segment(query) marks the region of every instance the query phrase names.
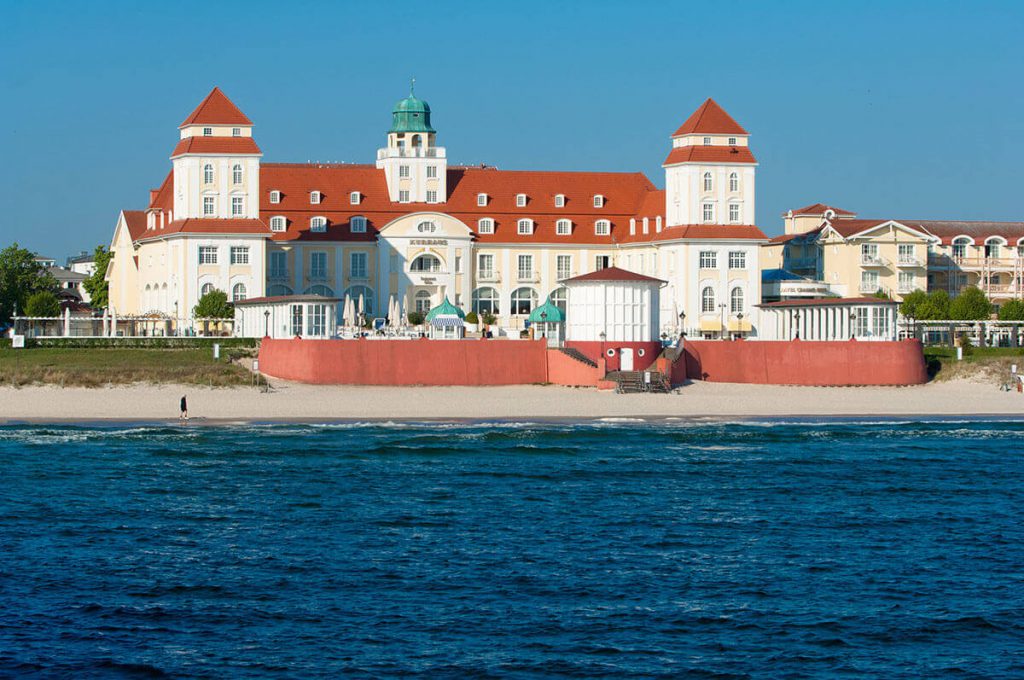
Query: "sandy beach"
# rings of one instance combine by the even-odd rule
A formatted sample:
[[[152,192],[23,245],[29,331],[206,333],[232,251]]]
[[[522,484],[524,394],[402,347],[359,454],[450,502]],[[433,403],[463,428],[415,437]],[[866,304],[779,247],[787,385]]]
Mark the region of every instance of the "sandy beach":
[[[1001,392],[995,385],[964,381],[952,381],[912,387],[875,387],[829,388],[692,382],[669,395],[639,394],[618,395],[612,392],[551,386],[472,387],[405,387],[317,386],[276,381],[273,390],[266,393],[250,388],[207,388],[167,385],[139,385],[98,389],[48,387],[0,388],[0,422],[27,420],[159,420],[177,417],[180,396],[187,395],[192,419],[291,420],[462,418],[732,417],[897,415],[1024,415],[1024,394]]]

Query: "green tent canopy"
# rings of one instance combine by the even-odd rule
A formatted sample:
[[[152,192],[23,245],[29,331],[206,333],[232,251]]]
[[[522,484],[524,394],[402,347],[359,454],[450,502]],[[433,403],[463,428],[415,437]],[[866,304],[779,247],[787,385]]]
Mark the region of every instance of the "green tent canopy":
[[[455,315],[462,319],[465,319],[465,313],[449,301],[447,297],[445,297],[442,303],[435,307],[429,310],[426,316],[426,322],[431,322],[436,316],[443,315]]]
[[[530,314],[528,319],[532,323],[564,323],[564,315],[562,311],[550,301],[550,297],[548,297],[543,304],[533,310]],[[547,314],[543,318],[542,314]]]

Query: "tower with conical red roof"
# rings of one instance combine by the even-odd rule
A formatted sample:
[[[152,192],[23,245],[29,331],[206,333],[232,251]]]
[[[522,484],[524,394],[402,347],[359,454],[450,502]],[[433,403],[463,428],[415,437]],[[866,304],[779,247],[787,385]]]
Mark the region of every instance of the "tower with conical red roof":
[[[257,219],[259,215],[259,160],[262,155],[252,136],[253,123],[217,86],[211,91],[179,127],[180,139],[171,156],[174,175],[174,219],[195,218],[222,219]]]
[[[755,221],[755,170],[757,164],[749,148],[749,133],[710,97],[672,134],[672,149],[663,164],[666,178],[666,226],[707,224],[722,225],[753,225]]]

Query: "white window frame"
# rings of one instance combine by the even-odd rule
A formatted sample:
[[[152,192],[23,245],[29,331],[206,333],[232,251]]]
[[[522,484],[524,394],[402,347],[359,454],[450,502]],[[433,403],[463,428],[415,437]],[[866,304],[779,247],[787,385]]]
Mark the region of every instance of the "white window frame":
[[[249,246],[230,246],[230,265],[249,265]]]
[[[517,234],[522,235],[532,235],[533,231],[533,220],[528,218],[524,218],[517,220]]]
[[[272,232],[284,232],[287,228],[287,218],[284,216],[277,215],[279,216],[272,216],[270,220],[270,227]]]
[[[478,193],[477,196],[477,203],[476,203],[478,207],[486,207],[489,199],[488,194],[484,193]]]
[[[208,163],[203,165],[203,181],[204,185],[211,185],[215,183],[215,170],[213,164]]]
[[[563,208],[565,205],[565,198],[566,198],[564,194],[556,194],[554,198],[554,204],[556,208]]]
[[[245,215],[245,204],[243,196],[231,196],[231,217],[240,217]]]
[[[204,137],[208,137],[213,136],[213,128],[211,127],[204,127],[202,131],[202,133]]]
[[[713,286],[707,285],[701,289],[701,313],[706,314],[713,313],[717,311],[716,307],[717,297]]]
[[[279,204],[281,201],[281,192],[278,190],[272,190],[269,194],[269,202],[272,204]]]
[[[232,136],[235,137],[241,137],[241,128],[237,127],[233,127],[235,128],[232,128]]]
[[[742,286],[734,286],[730,292],[730,313],[734,315],[745,312],[746,295]],[[739,303],[737,306],[737,292],[739,299]]]
[[[430,220],[422,220],[417,225],[417,232],[424,234],[432,234],[437,231],[437,227],[436,223]]]
[[[737,144],[737,138],[735,137],[729,137],[728,140],[728,145],[731,146],[736,146]]]
[[[407,203],[411,202],[410,199],[410,190],[399,190],[399,203]]]
[[[704,146],[708,146],[712,145],[712,138],[710,137],[704,137],[703,140],[703,144]]]
[[[410,165],[399,165],[399,178],[410,178]]]
[[[565,219],[560,219],[556,221],[556,235],[563,236],[568,236],[572,234],[572,224],[571,220]]]
[[[703,172],[702,180],[703,192],[709,192],[713,191],[713,174],[709,171],[704,173]]]
[[[746,251],[729,251],[728,256],[728,264],[730,270],[744,270],[747,268],[746,263]]]
[[[528,281],[532,280],[534,275],[533,262],[534,262],[532,254],[519,254],[516,259],[517,265],[517,279],[523,281]],[[525,263],[526,267],[524,270],[524,264]]]
[[[218,264],[218,247],[209,245],[200,245],[198,248],[198,265],[214,265]]]
[[[319,233],[324,233],[327,229],[327,219],[323,216],[314,216],[309,219],[310,232]]]
[[[735,193],[739,191],[739,176],[737,172],[732,172],[729,176],[729,190],[731,193]]]
[[[426,203],[438,203],[437,196],[437,190],[426,190]]]
[[[491,253],[479,253],[477,259],[477,272],[479,277],[484,278],[492,278],[495,272],[494,265],[495,259],[495,255]],[[485,266],[485,260],[487,264]]]
[[[572,256],[561,254],[556,256],[556,280],[562,280],[571,277],[572,273]],[[563,261],[567,264],[564,268],[560,266]]]
[[[426,169],[426,179],[436,179],[438,175],[437,174],[438,169],[436,165],[428,165]]]
[[[706,202],[702,204],[702,219],[703,223],[713,223],[715,218],[714,202]]]
[[[216,196],[203,196],[203,216],[215,216],[217,205]]]
[[[350,221],[350,231],[353,233],[365,233],[367,230],[367,218],[364,216],[353,216]]]
[[[699,251],[699,269],[717,269],[717,251]]]
[[[359,191],[350,192],[350,205],[359,205],[361,201],[361,195]]]
[[[244,170],[241,164],[235,163],[232,167],[232,183],[235,185],[240,185],[243,183],[244,175]]]
[[[310,191],[310,205],[319,205],[322,201],[322,193],[319,191]]]
[[[603,208],[605,203],[605,197],[600,194],[595,194],[593,197],[593,208]]]
[[[493,218],[481,218],[478,220],[477,231],[481,234],[491,234],[495,233],[495,222]]]
[[[728,215],[730,223],[736,223],[740,222],[742,213],[740,205],[737,203],[730,203],[728,206]]]
[[[594,222],[595,235],[602,236],[606,236],[610,235],[611,225],[609,220],[598,220]]]
[[[526,207],[528,199],[527,194],[521,193],[516,195],[516,207]]]
[[[350,265],[350,274],[351,278],[368,279],[368,257],[366,252],[352,252],[349,259]]]

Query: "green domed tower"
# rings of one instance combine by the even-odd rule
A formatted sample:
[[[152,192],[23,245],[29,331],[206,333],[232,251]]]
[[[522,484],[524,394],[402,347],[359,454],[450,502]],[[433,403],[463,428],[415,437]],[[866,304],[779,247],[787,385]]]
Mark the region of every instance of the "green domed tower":
[[[415,96],[413,78],[408,97],[400,100],[394,105],[392,124],[388,132],[386,148],[378,149],[377,166],[385,171],[391,201],[402,203],[444,203],[447,199],[446,168],[446,153],[444,148],[436,146],[436,131],[431,124],[431,110],[429,104]]]

